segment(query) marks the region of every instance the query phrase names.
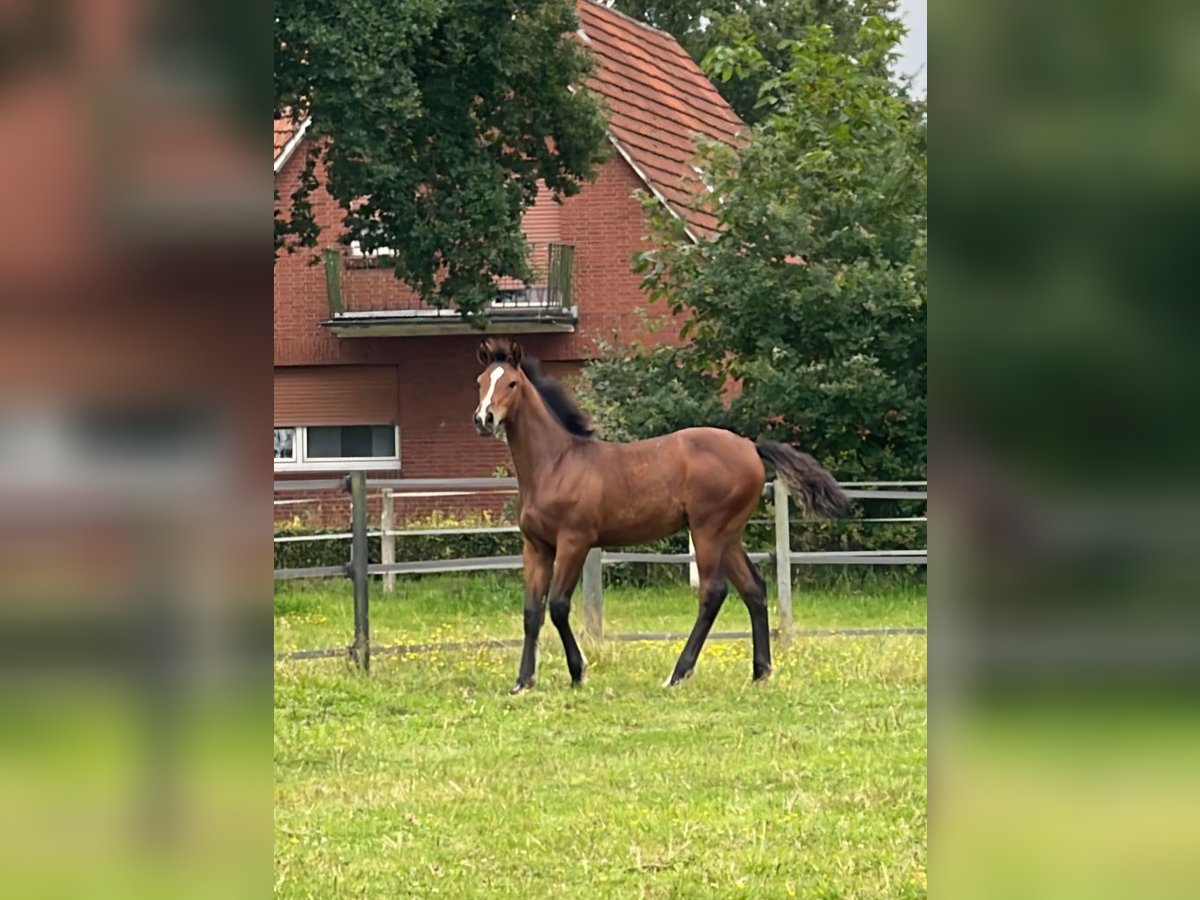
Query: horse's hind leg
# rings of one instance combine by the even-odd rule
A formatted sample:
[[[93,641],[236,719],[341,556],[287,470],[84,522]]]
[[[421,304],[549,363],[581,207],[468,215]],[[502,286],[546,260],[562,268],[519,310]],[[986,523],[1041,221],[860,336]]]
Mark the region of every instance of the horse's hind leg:
[[[744,602],[750,614],[753,648],[753,680],[765,681],[772,672],[769,626],[765,599],[766,587],[765,582],[748,556],[739,539],[728,546],[724,556],[724,568]]]
[[[672,686],[684,680],[692,674],[700,652],[727,594],[727,583],[722,564],[722,554],[720,543],[694,532],[693,539],[700,578],[698,618],[671,675],[665,685]]]

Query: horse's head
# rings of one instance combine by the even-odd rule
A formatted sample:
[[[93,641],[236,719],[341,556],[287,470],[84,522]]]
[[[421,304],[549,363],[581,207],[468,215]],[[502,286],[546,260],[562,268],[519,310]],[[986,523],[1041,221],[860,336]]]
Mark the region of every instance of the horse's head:
[[[474,423],[479,435],[498,435],[503,433],[503,425],[518,400],[522,381],[520,366],[522,351],[518,342],[503,338],[486,338],[481,342],[477,356],[484,369],[477,379],[480,394],[479,403],[474,415]]]

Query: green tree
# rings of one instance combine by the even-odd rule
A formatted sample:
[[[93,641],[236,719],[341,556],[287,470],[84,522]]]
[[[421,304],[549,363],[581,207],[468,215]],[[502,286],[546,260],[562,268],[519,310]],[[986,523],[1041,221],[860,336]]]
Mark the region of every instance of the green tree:
[[[274,116],[311,119],[309,149],[302,185],[276,220],[275,251],[313,245],[317,235],[308,198],[316,185],[318,157],[323,157],[326,188],[344,211],[345,241],[359,240],[364,250],[393,249],[395,273],[427,301],[442,307],[453,305],[472,317],[493,297],[496,276],[528,277],[528,248],[520,227],[521,213],[535,201],[539,179],[558,195],[572,195],[593,174],[604,145],[604,124],[593,96],[573,89],[585,81],[591,65],[587,50],[571,36],[578,28],[573,0],[283,0],[275,6]]]
[[[650,296],[685,318],[683,347],[636,350],[622,360],[615,353],[585,370],[585,394],[601,422],[621,436],[643,436],[693,424],[715,424],[804,446],[842,478],[896,478],[918,476],[925,468],[926,354],[926,130],[924,109],[879,72],[902,32],[894,22],[875,17],[862,28],[854,54],[838,51],[830,28],[811,28],[785,47],[792,58],[784,72],[766,78],[760,101],[767,113],[741,149],[710,145],[702,155],[711,209],[720,219],[721,233],[713,242],[692,242],[676,219],[647,203],[657,247],[641,255],[638,264]],[[717,78],[765,65],[753,45],[714,50],[709,59]],[[713,401],[724,391],[736,393],[726,408]]]
[[[672,34],[695,61],[701,62],[717,47],[754,46],[758,51],[762,64],[752,69],[746,69],[717,85],[720,92],[744,121],[753,124],[761,119],[765,111],[756,102],[766,81],[781,74],[791,64],[792,54],[782,42],[794,39],[809,25],[828,25],[834,46],[847,52],[854,48],[864,21],[875,16],[894,18],[898,0],[616,0],[613,6],[629,15]],[[882,75],[884,61],[876,60]]]

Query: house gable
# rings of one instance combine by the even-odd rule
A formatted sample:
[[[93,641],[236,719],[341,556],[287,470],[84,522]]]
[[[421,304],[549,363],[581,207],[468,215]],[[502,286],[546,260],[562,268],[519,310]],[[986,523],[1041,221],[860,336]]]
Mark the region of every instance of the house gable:
[[[745,125],[674,37],[591,0],[580,0],[577,10],[581,24],[581,35],[595,55],[598,64],[588,86],[603,98],[610,111],[609,137],[621,155],[662,204],[683,220],[693,238],[709,238],[716,234],[718,220],[697,201],[708,195],[693,166],[697,136],[732,145],[738,143]]]

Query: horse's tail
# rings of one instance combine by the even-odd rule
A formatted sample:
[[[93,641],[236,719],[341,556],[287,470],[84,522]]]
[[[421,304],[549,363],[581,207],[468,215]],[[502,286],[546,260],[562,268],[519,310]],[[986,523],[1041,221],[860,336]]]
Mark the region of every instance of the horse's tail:
[[[785,484],[790,494],[806,514],[822,517],[833,517],[845,514],[849,506],[849,499],[832,475],[818,464],[811,456],[782,443],[770,441],[760,441],[755,444],[758,454],[764,461],[772,464]]]

